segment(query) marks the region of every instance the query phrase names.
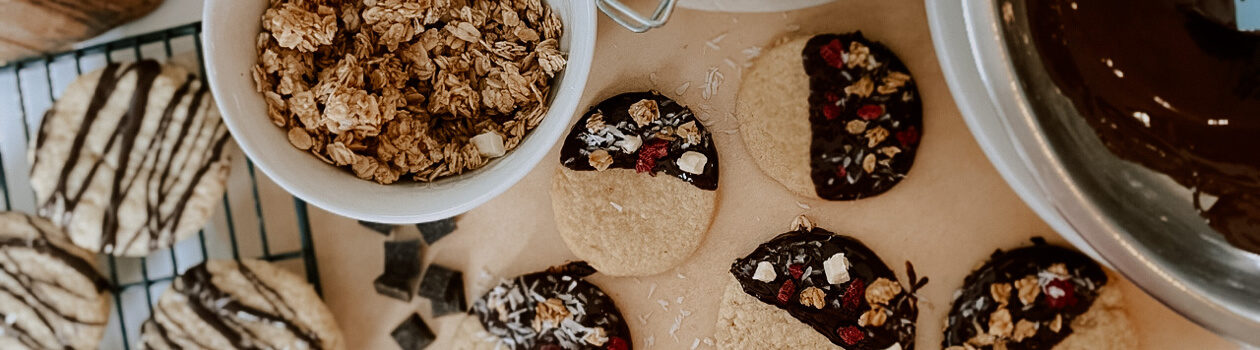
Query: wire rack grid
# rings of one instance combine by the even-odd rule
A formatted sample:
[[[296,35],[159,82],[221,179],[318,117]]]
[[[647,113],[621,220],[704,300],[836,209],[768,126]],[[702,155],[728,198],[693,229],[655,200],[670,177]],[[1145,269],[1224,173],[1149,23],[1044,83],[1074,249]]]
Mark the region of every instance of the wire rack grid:
[[[171,247],[140,258],[98,256],[99,266],[107,267],[106,276],[114,285],[111,315],[102,349],[131,349],[139,334],[139,326],[152,312],[154,303],[176,274],[209,258],[235,259],[254,258],[269,261],[304,274],[317,292],[321,291],[306,203],[289,195],[265,178],[256,174],[253,164],[237,149],[232,148],[232,173],[220,209],[194,239],[186,239]],[[28,181],[27,147],[32,131],[39,127],[44,110],[54,102],[58,93],[79,75],[113,62],[153,59],[197,68],[204,83],[205,73],[202,51],[200,22],[176,27],[64,52],[12,62],[0,68],[0,190],[3,194],[3,210],[35,212],[34,196]]]

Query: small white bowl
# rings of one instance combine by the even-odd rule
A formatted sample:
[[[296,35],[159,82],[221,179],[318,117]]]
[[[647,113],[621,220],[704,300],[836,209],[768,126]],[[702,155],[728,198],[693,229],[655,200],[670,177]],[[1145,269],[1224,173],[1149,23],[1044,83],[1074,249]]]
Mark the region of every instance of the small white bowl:
[[[331,166],[289,144],[285,132],[270,122],[263,96],[255,90],[250,70],[258,63],[254,41],[261,30],[260,20],[268,1],[216,0],[205,2],[203,20],[206,70],[211,88],[229,130],[246,155],[275,182],[294,195],[325,210],[355,219],[394,224],[428,222],[461,214],[497,196],[516,183],[539,162],[566,131],[585,87],[593,55],[596,32],[596,8],[591,0],[546,0],[566,25],[559,46],[568,53],[568,67],[555,77],[549,109],[541,124],[527,135],[517,148],[477,170],[429,183],[403,182],[387,185],[359,179],[347,170]]]

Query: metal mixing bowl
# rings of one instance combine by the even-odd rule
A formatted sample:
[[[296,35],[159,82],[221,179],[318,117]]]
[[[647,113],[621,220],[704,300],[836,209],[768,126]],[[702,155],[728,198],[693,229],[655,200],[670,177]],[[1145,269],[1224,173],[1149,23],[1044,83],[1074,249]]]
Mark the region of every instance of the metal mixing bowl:
[[[1030,36],[1023,0],[979,0],[949,1],[927,0],[928,15],[936,50],[952,92],[978,142],[1009,184],[1043,219],[1080,248],[1100,258],[1156,298],[1192,320],[1224,336],[1253,345],[1260,344],[1260,256],[1234,248],[1206,224],[1194,209],[1191,192],[1166,176],[1112,155],[1048,76]]]

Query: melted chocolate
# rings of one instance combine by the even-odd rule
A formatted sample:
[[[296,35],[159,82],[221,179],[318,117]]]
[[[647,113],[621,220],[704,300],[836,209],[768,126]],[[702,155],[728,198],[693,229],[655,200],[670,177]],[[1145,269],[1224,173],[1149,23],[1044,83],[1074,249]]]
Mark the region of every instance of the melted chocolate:
[[[1232,0],[1126,0],[1085,2],[1065,0],[1029,0],[1026,7],[1034,42],[1053,81],[1093,128],[1112,154],[1166,174],[1181,184],[1207,194],[1231,197],[1217,203],[1226,207],[1204,211],[1212,226],[1241,248],[1260,253],[1260,246],[1249,242],[1260,241],[1260,224],[1254,208],[1260,207],[1260,197],[1227,195],[1241,193],[1260,193],[1260,127],[1260,34],[1236,30]]]
[[[132,158],[144,122],[153,83],[162,71],[161,63],[150,60],[144,60],[131,64],[111,63],[104,68],[96,85],[85,115],[71,146],[66,165],[60,169],[57,185],[41,206],[40,213],[48,216],[57,209],[64,213],[61,224],[65,226],[103,164],[112,164],[111,187],[101,222],[101,245],[96,249],[108,253],[128,251],[143,233],[148,235],[148,250],[158,249],[163,242],[158,239],[164,232],[174,237],[194,189],[215,165],[224,158],[228,135],[221,120],[210,122],[196,116],[209,89],[203,83],[194,91],[191,86],[197,81],[191,74],[176,90],[163,109],[155,136],[139,160]],[[129,100],[130,106],[115,126],[95,126],[101,109],[114,94],[119,84],[129,74],[135,74],[135,89]],[[119,236],[121,227],[117,210],[132,190],[144,192],[146,219],[142,232]],[[207,157],[184,156],[184,163],[176,163],[176,157],[182,148],[200,140],[196,136],[204,129],[214,130]],[[108,141],[99,156],[84,157],[87,139],[102,130],[110,130]],[[46,114],[35,141],[36,154],[40,154],[55,106]],[[183,171],[194,168],[188,188],[177,187],[175,171]],[[172,125],[180,104],[191,93],[182,124]],[[89,167],[82,183],[71,184],[69,177],[82,166]],[[141,165],[155,169],[142,179],[134,173]],[[174,200],[173,209],[164,214],[161,209]],[[178,128],[174,136],[169,133],[170,128]],[[120,242],[121,237],[131,237],[124,242]],[[168,142],[172,145],[169,149],[164,147]]]
[[[632,348],[629,328],[613,300],[598,287],[582,279],[595,270],[582,261],[538,272],[519,276],[511,280],[504,280],[475,302],[471,312],[477,315],[483,327],[511,349],[595,349],[628,350]],[[564,300],[566,312],[570,313],[569,319],[557,326],[541,326],[541,331],[536,329],[535,321],[539,301],[553,299]],[[594,327],[602,328],[605,336],[602,344],[596,345],[584,339]]]
[[[561,150],[561,163],[567,168],[578,171],[596,171],[587,158],[595,150],[606,150],[614,160],[609,168],[634,169],[642,157],[642,151],[654,142],[667,142],[666,153],[656,159],[649,171],[638,167],[639,172],[650,172],[653,176],[658,172],[684,180],[703,190],[716,190],[718,181],[718,159],[711,135],[688,108],[653,91],[624,93],[602,101],[580,118],[566,138]],[[645,126],[639,126],[629,113],[630,106],[643,100],[655,101],[659,109],[659,118]],[[676,161],[687,151],[699,152],[708,159],[700,175],[682,171]],[[700,139],[699,144],[688,144],[686,140],[670,131],[692,121],[699,131]],[[629,136],[638,137],[642,143],[634,152],[626,152],[618,145]],[[593,133],[587,127],[589,119],[596,115],[602,115],[603,122],[606,126]]]
[[[104,326],[105,322],[83,320],[61,311],[55,303],[45,299],[47,295],[36,290],[37,285],[49,285],[54,289],[66,289],[56,282],[36,279],[21,271],[21,266],[0,266],[0,270],[11,277],[21,290],[15,290],[0,284],[0,294],[4,294],[15,300],[26,301],[46,330],[36,334],[62,334],[67,328],[57,324],[62,320],[67,322],[85,325]],[[30,249],[59,261],[66,266],[71,268],[93,283],[97,295],[80,295],[74,291],[67,291],[72,295],[83,298],[100,298],[99,294],[108,289],[110,284],[90,262],[72,253],[49,241],[51,233],[45,230],[29,216],[22,214],[11,214],[21,216],[29,226],[39,232],[39,237],[31,239],[19,238],[8,238],[0,239],[0,253],[4,254],[10,262],[15,259],[4,248],[21,248]],[[4,336],[14,337],[21,343],[30,348],[51,348],[56,346],[41,343],[28,329],[24,329],[18,322],[1,326]],[[55,344],[66,349],[73,349],[69,345]],[[7,315],[0,314],[0,319],[7,319]]]
[[[1001,307],[1008,310],[1012,325],[1024,320],[1037,323],[1036,333],[1019,341],[1008,338],[997,339],[1005,343],[1007,349],[1050,349],[1072,333],[1071,323],[1074,319],[1088,310],[1098,296],[1099,290],[1109,281],[1100,266],[1086,256],[1070,249],[1049,245],[1038,238],[1033,246],[1016,249],[1006,253],[997,249],[986,263],[966,277],[963,288],[958,291],[951,307],[942,343],[942,347],[961,346],[970,341],[976,349],[994,349],[992,345],[982,345],[973,339],[989,328],[990,316]],[[1030,305],[1024,305],[1015,282],[1030,276],[1035,279],[1039,293]],[[995,283],[1010,284],[1012,289],[1004,296],[1007,300],[1004,306],[994,299],[990,286]],[[1071,286],[1062,297],[1051,297],[1049,290]],[[1056,274],[1051,267],[1061,263],[1067,275]],[[1059,318],[1059,331],[1053,331],[1055,318]]]
[[[874,252],[854,238],[835,234],[818,228],[803,230],[784,233],[758,247],[749,255],[734,262],[730,270],[746,293],[764,302],[782,309],[827,337],[834,343],[849,349],[885,349],[897,343],[906,350],[914,349],[915,323],[918,313],[914,291],[926,283],[926,279],[916,281],[910,290],[903,290],[885,305],[887,319],[882,326],[859,326],[859,317],[873,307],[865,297],[866,287],[881,278],[897,283],[896,275]],[[823,262],[841,252],[849,262],[849,281],[834,285],[829,283],[826,277]],[[825,295],[823,308],[819,309],[799,303],[801,292],[810,287],[820,288]],[[769,262],[774,268],[776,275],[774,280],[765,282],[752,278],[760,262]],[[854,328],[861,332],[860,341],[845,340],[842,330]],[[786,302],[781,302],[780,293],[787,289]],[[908,271],[912,279],[917,277]]]
[[[891,50],[877,42],[871,42],[858,32],[844,35],[829,34],[819,35],[809,39],[802,53],[804,68],[810,80],[809,117],[812,131],[810,151],[812,177],[818,197],[831,200],[853,200],[882,194],[900,182],[912,167],[922,130],[922,107],[915,82],[907,68]],[[892,73],[904,74],[903,86],[885,85]],[[852,53],[855,44],[869,49],[869,60]],[[867,78],[872,85],[866,92],[854,93],[855,88]]]
[[[267,303],[271,310],[264,310],[243,304],[233,296],[213,283],[213,276],[204,262],[185,271],[172,285],[172,291],[186,296],[188,305],[200,319],[231,343],[234,349],[272,349],[284,344],[274,344],[252,332],[245,322],[282,327],[297,339],[303,342],[311,349],[322,349],[324,344],[317,334],[298,323],[296,310],[274,289],[263,281],[243,263],[233,263],[241,274]],[[151,317],[143,326],[146,332],[157,331],[156,337],[145,338],[146,343],[159,341],[174,348],[179,348],[171,334],[182,334],[181,341],[194,341],[193,336],[177,322],[157,322]],[[154,312],[165,313],[159,306]],[[203,344],[198,344],[205,348],[210,348]]]

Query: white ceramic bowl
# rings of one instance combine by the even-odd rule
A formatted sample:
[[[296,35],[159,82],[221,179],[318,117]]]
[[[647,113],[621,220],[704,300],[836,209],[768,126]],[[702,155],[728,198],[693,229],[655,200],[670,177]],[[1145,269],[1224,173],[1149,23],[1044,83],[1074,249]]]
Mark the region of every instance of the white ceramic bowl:
[[[261,29],[260,19],[268,1],[213,0],[204,2],[203,39],[208,80],[229,130],[246,155],[275,182],[294,195],[325,210],[355,219],[397,224],[433,221],[463,213],[500,194],[520,180],[542,159],[565,132],[577,108],[586,83],[593,55],[596,32],[596,8],[591,0],[546,0],[566,25],[560,41],[560,48],[568,52],[568,67],[555,78],[549,110],[540,125],[528,134],[516,149],[477,170],[429,183],[403,182],[385,185],[359,179],[348,171],[327,164],[289,144],[285,132],[270,122],[263,96],[256,91],[250,71],[258,63],[254,42]]]

